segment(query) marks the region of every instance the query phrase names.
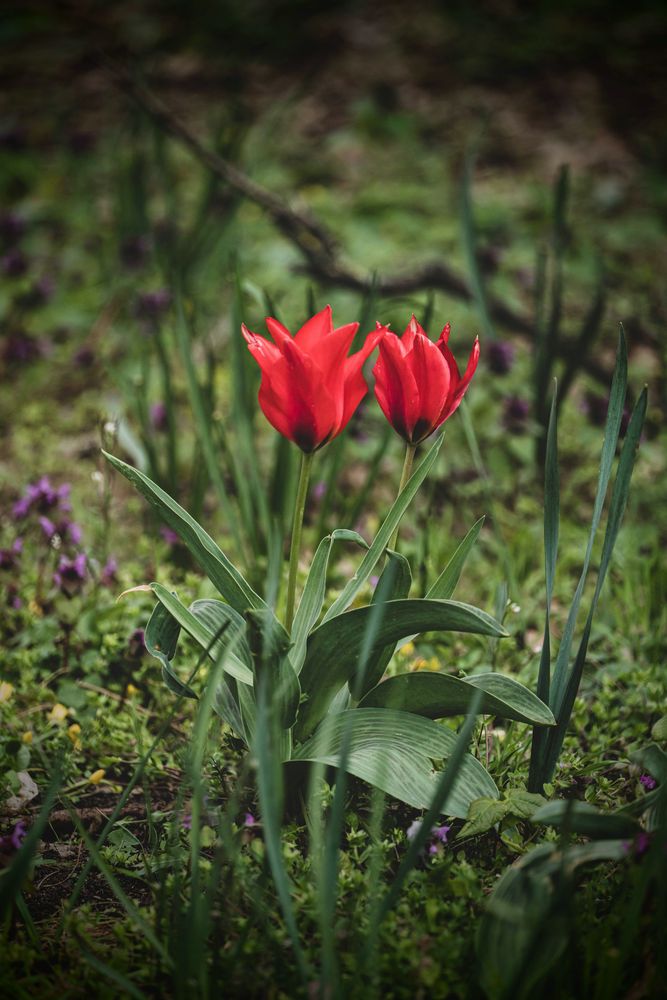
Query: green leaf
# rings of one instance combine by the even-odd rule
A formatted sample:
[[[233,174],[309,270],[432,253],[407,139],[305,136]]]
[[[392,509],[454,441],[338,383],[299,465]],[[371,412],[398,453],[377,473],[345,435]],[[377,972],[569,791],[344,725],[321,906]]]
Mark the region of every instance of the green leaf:
[[[179,504],[144,474],[104,451],[105,457],[149,502],[157,511],[166,524],[179,535],[199,565],[220,593],[236,611],[242,614],[249,608],[266,608],[265,602],[258,596],[209,535]]]
[[[346,529],[335,529],[332,533],[323,538],[316,551],[295,616],[291,635],[293,644],[291,659],[295,671],[299,674],[305,657],[308,634],[316,623],[321,613],[325,597],[328,565],[331,551],[335,541],[353,541],[367,549],[367,543],[359,533]]]
[[[531,819],[533,823],[546,825],[572,833],[582,835],[601,840],[612,840],[620,838],[630,838],[640,831],[639,824],[627,815],[601,812],[589,803],[573,800],[548,803],[533,813]]]
[[[663,742],[667,741],[667,715],[664,715],[654,723],[651,731],[651,735],[653,739],[659,742]]]
[[[344,741],[347,752],[344,763],[347,771],[416,808],[429,808],[440,777],[429,761],[446,759],[453,753],[457,740],[456,733],[429,720],[403,712],[381,709],[351,709],[326,718],[311,739],[294,751],[292,759],[313,761],[339,767]],[[462,818],[466,816],[470,804],[475,798],[499,796],[492,778],[474,757],[466,753],[454,786],[441,809],[443,813]]]
[[[428,671],[403,674],[388,679],[375,687],[363,700],[362,707],[392,707],[434,719],[463,714],[468,711],[473,691],[480,688],[484,693],[479,708],[479,713],[497,715],[504,718],[535,725],[554,725],[555,721],[550,709],[528,689],[515,680],[497,673],[474,675],[464,680],[445,674]]]
[[[371,602],[371,606],[385,603],[390,600],[408,598],[412,582],[412,576],[409,564],[406,558],[398,552],[387,550],[387,561],[374,592]],[[392,642],[369,657],[365,657],[363,682],[359,691],[353,691],[358,700],[375,686],[381,679],[396,649],[396,643]]]
[[[475,800],[471,803],[467,816],[467,821],[455,839],[459,840],[468,837],[479,835],[488,831],[497,825],[509,813],[509,805],[507,801],[483,797]]]
[[[297,715],[301,694],[300,684],[289,658],[290,638],[283,626],[276,619],[271,612],[257,611],[249,611],[247,615],[250,645],[254,661],[255,685],[260,678],[266,685],[266,690],[271,712],[275,713],[275,718],[279,727],[284,730],[290,729],[294,723]]]
[[[470,529],[450,559],[445,568],[426,594],[426,598],[437,599],[448,599],[452,597],[459,580],[466,561],[478,537],[486,517],[482,516]]]
[[[435,631],[458,631],[484,635],[499,636],[507,634],[497,622],[481,610],[459,602],[410,599],[393,601],[359,608],[325,621],[309,635],[306,658],[301,674],[301,688],[308,699],[301,709],[296,735],[300,740],[309,735],[328,710],[330,702],[341,686],[353,678],[360,666],[362,647],[368,658],[389,644],[416,632]],[[363,646],[373,622],[374,626],[370,649]]]
[[[215,661],[224,647],[228,645],[228,641],[225,637],[216,640],[216,631],[211,631],[198,615],[189,610],[173,595],[164,587],[157,583],[151,583],[151,588],[160,602],[184,629],[202,648],[206,649],[211,659]],[[223,668],[229,674],[245,684],[252,685],[253,681],[252,672],[235,653],[231,652],[225,657]]]
[[[180,626],[176,620],[162,603],[158,602],[154,608],[145,630],[144,642],[149,653],[160,661],[162,668],[162,674],[164,682],[173,693],[196,700],[197,696],[194,690],[180,680],[174,671],[171,662],[174,657],[180,632]]]
[[[530,792],[520,788],[515,788],[507,791],[505,795],[505,800],[508,804],[510,815],[523,819],[530,819],[539,808],[543,807],[546,803],[545,797],[540,794]]]
[[[436,440],[393,504],[357,571],[325,614],[323,621],[327,622],[348,608],[359,591],[365,584],[383,553],[402,517],[426,477],[435,463],[444,438],[444,431]]]

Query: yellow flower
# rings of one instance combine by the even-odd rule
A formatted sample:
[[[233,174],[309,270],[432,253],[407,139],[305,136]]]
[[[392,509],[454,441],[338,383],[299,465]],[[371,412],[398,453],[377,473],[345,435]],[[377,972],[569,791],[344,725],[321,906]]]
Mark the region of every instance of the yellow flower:
[[[81,742],[78,738],[81,731],[81,727],[77,723],[73,723],[73,724],[69,726],[67,732],[69,737],[73,744],[75,750],[81,749]]]
[[[0,682],[0,703],[4,702],[8,702],[12,696],[14,689],[13,685],[8,682]]]
[[[400,652],[403,655],[408,656],[412,656],[415,651],[415,647],[414,643],[410,641],[406,643],[401,647]]]
[[[88,779],[89,783],[94,785],[98,785],[103,779],[106,773],[104,769],[98,769],[91,774]]]
[[[33,741],[33,735],[32,731],[27,731],[22,734],[21,739],[23,744],[27,745],[31,745]]]
[[[139,693],[139,689],[132,684],[133,683],[128,683],[126,689],[126,695],[131,698]]]
[[[52,708],[47,717],[48,721],[57,723],[61,723],[65,721],[69,713],[69,709],[61,703],[56,703]]]

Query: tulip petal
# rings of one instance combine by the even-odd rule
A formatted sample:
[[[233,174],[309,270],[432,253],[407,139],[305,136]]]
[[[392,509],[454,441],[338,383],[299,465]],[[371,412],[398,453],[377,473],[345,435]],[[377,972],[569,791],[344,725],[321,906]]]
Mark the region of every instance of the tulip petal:
[[[477,368],[480,352],[479,339],[475,338],[464,375],[460,377],[457,364],[445,341],[439,342],[439,348],[448,365],[452,379],[447,400],[440,417],[441,422],[449,418],[457,409]]]
[[[365,362],[387,331],[386,327],[379,326],[376,330],[368,334],[361,350],[345,360],[344,367],[344,398],[341,416],[335,433],[339,433],[347,424],[369,389],[363,374],[363,366]]]
[[[272,317],[266,317],[266,323],[267,327],[276,345],[280,348],[282,348],[285,342],[293,340],[292,336],[288,329],[279,321]]]
[[[375,395],[383,412],[396,431],[407,441],[411,441],[412,427],[409,423],[409,415],[414,413],[419,399],[419,392],[412,373],[405,363],[399,338],[392,332],[388,332],[380,343],[380,355],[373,370],[375,377]]]
[[[418,443],[434,431],[441,421],[440,416],[444,405],[446,404],[450,387],[450,371],[446,362],[437,346],[426,335],[418,333],[414,338],[412,350],[405,356],[405,363],[409,368],[419,391],[418,396],[407,413],[408,425],[411,431],[411,443]]]
[[[412,313],[410,321],[400,341],[403,355],[407,354],[412,349],[416,337],[420,335],[428,339],[428,336],[423,328],[418,322]]]
[[[317,313],[306,322],[295,335],[295,341],[304,352],[315,358],[323,342],[333,331],[332,307],[328,304],[324,309]]]

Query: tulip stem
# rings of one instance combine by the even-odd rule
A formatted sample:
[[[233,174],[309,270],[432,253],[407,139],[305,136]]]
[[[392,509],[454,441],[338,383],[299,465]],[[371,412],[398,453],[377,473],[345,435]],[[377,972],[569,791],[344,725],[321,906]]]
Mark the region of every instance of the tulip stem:
[[[291,633],[294,615],[296,585],[302,533],[304,515],[313,454],[303,452],[301,462],[293,519],[290,554],[285,622],[286,632]]]
[[[418,445],[414,444],[408,443],[406,449],[405,457],[397,496],[401,494],[411,476],[414,459]],[[396,550],[399,532],[398,524],[388,546],[391,550]]]

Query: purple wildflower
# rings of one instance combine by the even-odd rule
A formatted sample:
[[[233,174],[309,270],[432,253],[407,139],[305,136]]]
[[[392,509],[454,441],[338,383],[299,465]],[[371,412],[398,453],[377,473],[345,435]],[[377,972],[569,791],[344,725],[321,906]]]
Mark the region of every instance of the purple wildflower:
[[[0,238],[6,247],[12,246],[23,236],[26,226],[24,218],[18,213],[14,211],[10,211],[0,216]]]
[[[506,429],[511,432],[517,434],[523,433],[525,429],[525,423],[528,417],[530,408],[528,402],[516,396],[511,396],[506,398],[504,403],[503,422]]]
[[[149,240],[144,234],[126,238],[122,243],[120,249],[120,258],[123,265],[129,270],[140,270],[146,264],[150,248]]]
[[[33,309],[47,304],[53,296],[55,291],[55,284],[51,276],[45,275],[35,281],[24,295],[19,300],[21,306],[27,309]]]
[[[22,364],[36,360],[41,356],[43,349],[41,343],[22,329],[18,329],[9,333],[4,341],[2,352],[3,360],[8,364]]]
[[[128,656],[133,659],[140,659],[144,654],[146,650],[145,641],[145,633],[143,628],[136,628],[131,634],[128,641]]]
[[[157,402],[150,407],[150,419],[153,429],[158,432],[162,432],[166,431],[168,427],[167,408],[164,402]]]
[[[589,422],[595,426],[603,426],[606,420],[608,408],[608,399],[602,395],[592,392],[587,392],[582,402],[582,410],[588,418]],[[624,406],[620,424],[620,437],[623,438],[626,434],[630,418],[630,411]]]
[[[258,824],[255,818],[252,813],[246,811],[244,818],[244,827],[252,827]]]
[[[92,348],[86,345],[82,345],[76,352],[73,359],[75,364],[79,367],[85,369],[92,367],[95,361],[95,354]]]
[[[17,850],[20,848],[23,840],[27,834],[24,822],[20,821],[17,822],[11,835],[10,836],[12,846]]]
[[[192,814],[185,814],[182,820],[182,828],[186,830],[192,830]]]
[[[19,248],[14,248],[4,255],[0,260],[0,268],[7,277],[15,278],[23,276],[28,271],[28,260],[25,254]]]
[[[0,570],[10,570],[15,569],[18,564],[18,560],[23,549],[23,538],[17,537],[10,548],[6,549],[0,549]]]
[[[159,289],[155,291],[143,292],[138,296],[135,309],[137,318],[154,322],[160,319],[171,303],[172,299],[171,293],[166,289]]]
[[[58,487],[53,487],[48,476],[43,476],[36,482],[27,486],[23,497],[14,505],[13,514],[15,518],[21,519],[34,510],[39,514],[44,514],[57,508],[61,512],[67,512],[72,508],[68,500],[71,489],[70,484],[66,483]]]
[[[86,575],[86,557],[84,553],[80,553],[72,559],[63,556],[60,560],[56,571],[53,578],[56,585],[69,597],[73,596],[80,590]]]
[[[104,586],[110,586],[117,583],[117,574],[118,564],[116,559],[110,555],[100,573],[100,583]]]
[[[165,542],[173,546],[178,545],[180,541],[179,536],[170,528],[166,526],[162,526],[160,529],[160,533]]]
[[[57,533],[57,528],[53,521],[42,514],[38,519],[40,525],[46,537],[49,542]]]
[[[647,774],[641,775],[639,780],[646,790],[650,791],[656,788],[657,784],[656,780],[651,776]]]
[[[514,359],[515,350],[513,344],[507,341],[492,341],[486,345],[485,355],[487,364],[491,372],[495,374],[502,375],[506,374],[511,370]]]

